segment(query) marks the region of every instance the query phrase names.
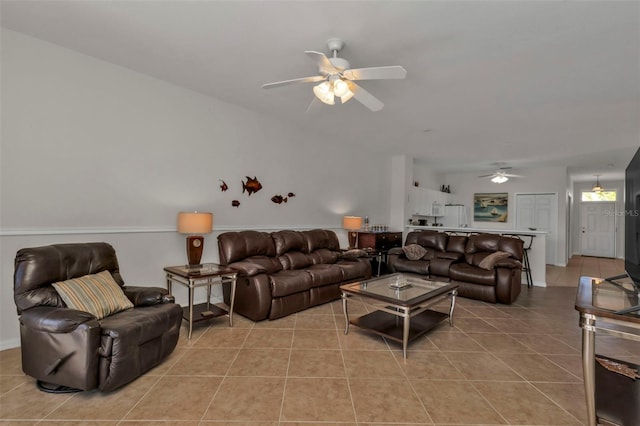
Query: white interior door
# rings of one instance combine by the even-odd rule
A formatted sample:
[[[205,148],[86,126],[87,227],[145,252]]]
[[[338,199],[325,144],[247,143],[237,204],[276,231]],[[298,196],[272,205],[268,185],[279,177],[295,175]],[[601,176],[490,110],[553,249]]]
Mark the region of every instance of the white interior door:
[[[544,193],[540,194],[516,194],[516,230],[526,230],[529,228],[534,228],[538,231],[543,231],[547,232],[545,250],[546,251],[545,260],[546,264],[556,264],[557,228],[557,194],[549,193]]]
[[[606,257],[615,258],[615,215],[611,213],[615,211],[615,203],[611,202],[583,202],[581,205],[581,254],[585,256]]]

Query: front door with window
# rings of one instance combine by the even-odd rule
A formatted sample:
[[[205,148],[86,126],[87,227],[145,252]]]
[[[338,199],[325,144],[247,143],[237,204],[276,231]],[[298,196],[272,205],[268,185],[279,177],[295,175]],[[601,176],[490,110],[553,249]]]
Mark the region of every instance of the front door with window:
[[[581,205],[581,254],[584,256],[607,257],[611,258],[615,257],[615,202],[583,202]]]

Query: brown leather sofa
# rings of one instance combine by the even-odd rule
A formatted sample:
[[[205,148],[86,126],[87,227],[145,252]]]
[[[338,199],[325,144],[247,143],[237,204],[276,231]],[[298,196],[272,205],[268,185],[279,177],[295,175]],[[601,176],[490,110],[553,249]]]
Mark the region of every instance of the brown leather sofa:
[[[306,231],[284,230],[270,233],[254,231],[229,232],[218,235],[220,264],[239,270],[236,291],[234,311],[254,321],[280,318],[307,308],[340,298],[339,285],[371,277],[371,265],[368,259],[356,257],[344,257],[340,249],[338,239],[334,231],[317,229]],[[224,300],[229,303],[230,295],[229,285],[223,285]]]
[[[523,250],[523,241],[517,238],[485,233],[468,236],[454,235],[438,231],[424,230],[410,232],[407,236],[404,247],[391,250],[388,255],[388,267],[391,272],[408,272],[421,274],[434,279],[450,281],[459,284],[458,295],[465,297],[495,303],[512,304],[521,292],[521,281]],[[426,249],[426,253],[420,259],[412,260],[407,257],[405,248],[416,244]]]
[[[163,288],[124,286],[114,248],[106,243],[81,243],[77,244],[59,244],[18,250],[15,260],[14,285],[14,298],[19,315],[23,372],[37,380],[42,390],[89,390],[97,388],[103,391],[113,390],[133,380],[160,363],[171,353],[177,344],[182,318],[182,309]],[[107,270],[134,306],[99,320],[91,313],[69,308],[51,284]]]

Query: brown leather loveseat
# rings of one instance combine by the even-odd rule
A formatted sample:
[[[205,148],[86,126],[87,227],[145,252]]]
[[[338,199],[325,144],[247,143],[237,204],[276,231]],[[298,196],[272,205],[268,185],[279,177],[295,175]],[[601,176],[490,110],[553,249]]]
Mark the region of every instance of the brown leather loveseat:
[[[182,310],[165,289],[153,287],[136,287],[124,286],[115,252],[112,246],[106,243],[80,243],[76,244],[60,244],[18,250],[15,260],[14,285],[14,298],[20,318],[22,365],[24,373],[37,379],[40,389],[50,391],[99,389],[103,391],[110,391],[130,382],[157,365],[171,353],[177,344],[182,318]],[[115,312],[102,318],[90,313],[93,307],[103,313],[107,308]],[[70,303],[84,304],[89,310],[70,309],[66,300]],[[71,294],[72,299],[64,299]]]
[[[371,266],[368,259],[360,258],[349,258],[342,255],[337,236],[333,231],[317,229],[306,231],[284,230],[270,233],[255,231],[228,232],[220,234],[218,238],[220,263],[238,270],[234,311],[255,321],[267,319],[275,319],[340,298],[339,285],[371,277]],[[223,286],[225,301],[230,302],[229,286]]]
[[[485,233],[467,236],[455,235],[437,231],[424,230],[410,232],[407,236],[404,247],[390,250],[388,257],[388,267],[391,272],[408,272],[422,274],[432,278],[454,282],[459,285],[458,294],[464,297],[495,303],[512,304],[521,292],[521,283],[523,248],[523,241],[517,238]],[[422,247],[421,251],[417,246]]]

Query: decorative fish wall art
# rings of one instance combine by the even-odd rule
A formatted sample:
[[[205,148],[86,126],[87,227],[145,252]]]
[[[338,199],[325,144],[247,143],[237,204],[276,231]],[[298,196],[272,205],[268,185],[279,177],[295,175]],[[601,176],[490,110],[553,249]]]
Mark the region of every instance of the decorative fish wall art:
[[[286,197],[281,196],[283,195],[278,194],[274,195],[271,199],[271,201],[277,204],[287,203],[289,199],[295,197],[295,193],[291,192],[289,192]]]
[[[246,176],[247,181],[246,182],[242,181],[242,189],[243,187],[242,193],[248,192],[248,196],[249,196],[261,190],[262,186],[255,176],[254,177],[253,179],[248,176]]]
[[[247,197],[258,192],[263,188],[261,183],[255,175],[252,179],[250,176],[246,176],[246,181],[242,180],[242,193],[247,193]],[[292,198],[297,196],[294,192],[288,192],[286,196],[280,195],[282,194],[277,194],[271,197],[271,201],[276,204],[280,205],[288,202]],[[220,183],[219,186],[221,192],[227,192],[230,188],[224,179],[218,179]],[[241,204],[239,200],[235,199],[231,201],[231,206],[238,208]]]

